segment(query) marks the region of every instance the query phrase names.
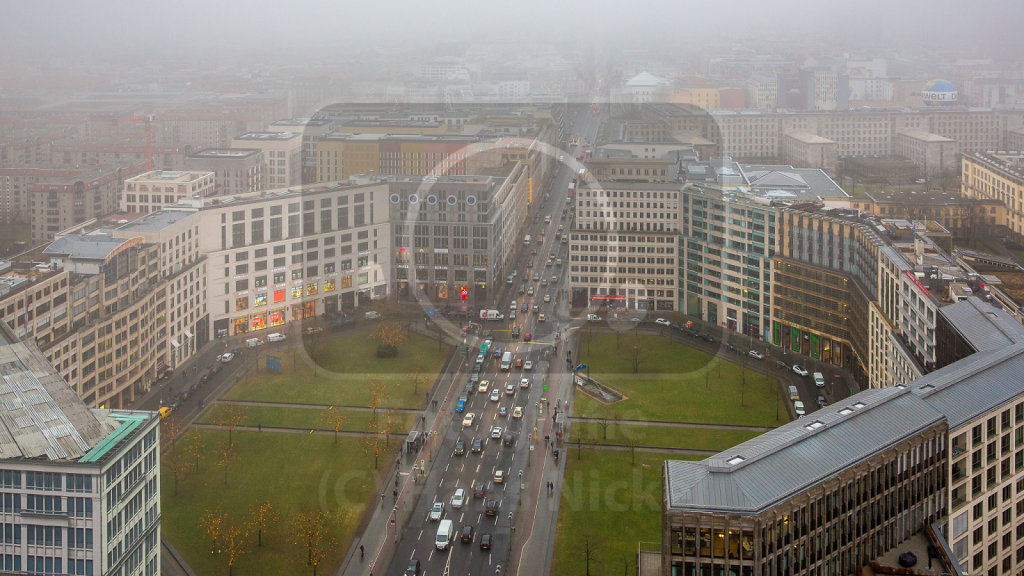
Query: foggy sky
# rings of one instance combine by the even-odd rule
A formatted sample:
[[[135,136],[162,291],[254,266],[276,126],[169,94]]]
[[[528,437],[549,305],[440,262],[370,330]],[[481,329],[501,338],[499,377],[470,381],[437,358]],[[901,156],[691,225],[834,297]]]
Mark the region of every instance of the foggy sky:
[[[311,50],[349,50],[367,46],[390,52],[433,43],[494,39],[526,42],[569,41],[588,47],[650,49],[679,40],[703,38],[720,43],[734,37],[749,42],[760,37],[801,40],[802,36],[875,48],[891,39],[896,45],[926,43],[930,50],[948,50],[972,57],[985,55],[1006,60],[1021,60],[1022,35],[1015,30],[1024,15],[1024,1],[990,0],[970,3],[959,0],[860,0],[849,2],[796,0],[701,2],[661,0],[634,2],[527,0],[512,2],[437,0],[398,0],[376,3],[339,0],[272,1],[178,0],[165,2],[117,0],[42,2],[4,2],[0,27],[0,46],[8,62],[45,57],[175,56],[192,58],[203,52],[245,54],[275,53],[300,55]]]

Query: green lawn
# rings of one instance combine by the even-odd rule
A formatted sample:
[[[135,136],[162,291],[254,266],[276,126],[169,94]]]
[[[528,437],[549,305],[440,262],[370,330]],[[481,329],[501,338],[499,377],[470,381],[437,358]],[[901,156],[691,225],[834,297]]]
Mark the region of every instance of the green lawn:
[[[687,457],[650,453],[636,453],[634,465],[629,452],[584,449],[580,461],[574,448],[569,448],[559,513],[551,574],[563,575],[586,575],[585,549],[588,538],[592,549],[590,575],[597,576],[622,574],[628,561],[627,574],[636,574],[635,557],[639,541],[661,542],[662,463],[667,459],[692,459]]]
[[[200,432],[205,444],[198,473],[189,471],[180,482],[178,496],[174,496],[174,479],[165,454],[162,471],[162,529],[198,575],[227,575],[225,554],[211,555],[211,542],[197,522],[204,512],[219,505],[235,522],[247,518],[250,505],[261,499],[270,501],[280,516],[280,522],[263,535],[263,548],[257,548],[255,535],[250,538],[252,548],[234,567],[234,574],[277,576],[281,574],[312,573],[305,565],[305,551],[291,542],[290,518],[296,513],[321,509],[344,518],[333,525],[330,535],[338,542],[320,570],[321,574],[333,573],[343,558],[365,509],[379,491],[380,478],[372,455],[366,455],[358,439],[341,437],[336,445],[330,436],[273,433],[235,432],[233,437],[239,458],[228,468],[228,486],[224,485],[223,469],[218,467],[217,451],[227,440],[227,432],[205,430]],[[380,470],[387,470],[392,454],[380,458]],[[179,439],[172,451],[183,451],[187,441]]]
[[[578,434],[582,434],[585,442],[629,445],[632,440],[636,445],[647,446],[692,449],[717,450],[724,450],[758,436],[760,433],[741,430],[727,430],[696,428],[685,428],[661,426],[642,426],[623,424],[609,420],[609,424],[604,429],[600,423],[589,423],[573,422],[570,440],[575,440]]]
[[[578,391],[575,395],[574,415],[581,416],[632,419],[736,424],[764,426],[777,426],[789,421],[784,404],[776,411],[777,389],[774,379],[750,370],[745,371],[745,385],[741,366],[658,336],[624,334],[618,340],[615,334],[584,335],[580,346],[582,362],[588,365],[592,377],[626,395],[626,400],[606,405]],[[639,361],[639,372],[633,374],[634,345]]]
[[[277,355],[271,346],[261,348],[258,357],[249,359],[251,372],[226,395],[226,399],[368,406],[371,402],[371,383],[378,382],[384,385],[388,398],[384,406],[408,408],[421,408],[427,394],[451,348],[443,344],[439,352],[437,340],[413,333],[399,349],[399,356],[382,360],[376,356],[377,343],[366,330],[339,336],[324,335],[318,341],[307,344],[308,359],[302,349],[286,349]],[[280,356],[282,371],[279,375],[262,370],[267,354]],[[418,373],[419,383],[413,384]]]
[[[245,417],[243,425],[256,426],[256,425],[305,428],[334,429],[320,416],[325,410],[289,407],[255,406],[242,406],[238,408],[244,411]],[[369,431],[372,413],[368,411],[339,409],[347,417],[342,430],[359,431]],[[410,431],[417,417],[415,414],[401,412],[391,412],[392,431],[404,433]],[[228,405],[217,404],[204,414],[200,422],[208,424],[217,424]],[[386,411],[380,410],[377,417],[383,421]]]

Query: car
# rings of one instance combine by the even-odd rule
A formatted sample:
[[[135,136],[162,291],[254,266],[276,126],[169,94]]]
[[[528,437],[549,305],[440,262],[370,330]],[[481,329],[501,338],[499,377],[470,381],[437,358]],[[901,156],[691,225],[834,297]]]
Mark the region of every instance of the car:
[[[503,483],[504,481],[504,471],[502,470],[496,470],[493,479],[494,483]]]
[[[654,323],[665,326],[670,326],[670,322],[666,319],[662,318],[657,318]]]
[[[218,361],[222,363],[226,363],[230,362],[235,358],[235,354],[231,352],[227,352],[222,354],[218,357]]]
[[[455,448],[454,455],[463,455],[465,452],[465,440],[459,439],[455,444]]]
[[[515,310],[511,310],[508,317],[510,320],[514,320],[516,317],[516,312]]]
[[[519,386],[522,388],[528,388],[530,385],[530,380],[527,378],[521,378]]]
[[[481,550],[490,550],[492,541],[492,535],[489,533],[483,533],[480,537],[479,542],[479,546]]]
[[[502,427],[498,426],[494,426],[491,430],[491,439],[500,439],[503,431]]]
[[[541,322],[545,322],[546,320],[546,315],[542,313],[538,316],[538,321]]]
[[[528,288],[527,293],[528,296],[533,296],[535,293],[534,286],[533,288],[532,286]]]
[[[817,388],[824,388],[825,382],[822,372],[813,372],[813,380]]]
[[[552,276],[551,278],[551,282],[553,283],[557,283],[557,276]]]
[[[471,375],[470,380],[470,382],[474,384],[480,380],[480,374],[479,372],[475,372]]]
[[[522,295],[525,294],[525,290],[526,290],[524,286],[520,286],[518,292],[518,294]]]
[[[550,294],[546,294],[544,297],[543,301],[546,303],[550,303],[551,301],[551,296]]]
[[[601,317],[595,314],[588,314],[586,320],[592,322],[597,322],[601,321]]]
[[[533,282],[534,281],[538,281],[540,278],[539,273],[534,273],[532,277]]]
[[[508,415],[508,411],[506,406],[500,406],[499,409],[499,416],[504,417]]]
[[[554,266],[553,265],[553,260],[550,260],[550,259],[544,264],[548,267]]]
[[[532,311],[533,313],[537,313],[539,310],[539,305],[535,304],[532,307]]]
[[[710,335],[702,332],[698,334],[698,337],[710,343],[714,343],[714,338]]]
[[[208,382],[211,377],[211,373],[205,373],[200,379],[200,384],[204,384]]]
[[[499,508],[499,501],[496,499],[486,500],[485,509],[485,515],[493,517],[497,515]]]
[[[474,535],[474,530],[473,526],[466,524],[462,529],[460,536],[460,541],[463,543],[472,543]]]
[[[794,403],[794,411],[797,416],[802,416],[806,414],[804,405],[802,401],[796,400]]]
[[[455,410],[458,414],[464,412],[466,403],[465,400],[460,399],[457,403]]]
[[[521,307],[520,311],[523,313],[527,313],[529,309],[528,304],[524,303]]]
[[[444,511],[444,507],[442,502],[434,502],[429,515],[429,521],[440,521],[443,515]]]
[[[531,252],[532,255],[537,255],[537,250],[535,249],[534,248]]]
[[[421,564],[419,560],[414,559],[409,561],[410,562],[405,572],[405,576],[421,576],[422,573],[421,568]]]
[[[523,407],[521,406],[516,406],[513,411],[512,416],[514,418],[521,418],[523,415]]]
[[[483,445],[482,439],[478,438],[474,438],[472,444],[472,453],[481,453]]]
[[[548,285],[548,281],[547,278],[545,278],[541,280],[541,284],[542,286],[546,286]]]
[[[364,318],[368,320],[380,319],[381,317],[381,313],[377,311],[368,311],[364,313]]]
[[[824,396],[820,394],[817,397],[816,401],[819,408],[827,406],[827,402]]]
[[[512,446],[514,443],[514,436],[510,433],[506,433],[503,437],[503,442],[504,446]]]
[[[484,498],[485,494],[485,483],[476,483],[473,487],[473,498]]]
[[[512,383],[507,383],[505,389],[505,393],[508,395],[513,395],[515,392],[515,385]]]
[[[524,371],[529,371],[533,369],[533,365],[532,361],[526,361],[523,366]]]
[[[489,397],[490,401],[495,402],[499,401],[500,395],[500,391],[498,388],[494,388],[491,392]]]
[[[531,342],[532,338],[532,334],[530,333],[525,333],[523,336],[523,341],[526,342]]]
[[[764,359],[764,355],[758,351],[752,349],[748,351],[748,356],[758,360],[762,360]]]
[[[473,425],[475,418],[475,413],[467,413],[464,417],[462,423],[463,427],[469,427]]]
[[[781,360],[777,360],[775,364],[778,367],[785,370],[789,370],[790,366],[785,362]]]
[[[521,368],[524,366],[524,362],[522,358],[517,358],[515,362],[515,367],[517,368]]]
[[[803,377],[807,377],[809,373],[808,371],[799,365],[794,364],[791,368],[793,372]]]
[[[729,343],[725,344],[727,350],[731,352],[738,353],[740,353],[740,349],[735,346]]]
[[[281,333],[272,333],[267,335],[267,342],[280,342],[286,340],[286,335]]]
[[[463,488],[457,488],[454,493],[451,500],[451,504],[452,508],[460,508],[464,505],[465,501],[466,494]]]
[[[478,392],[483,393],[487,392],[489,385],[489,381],[487,380],[481,380],[478,385],[478,389],[477,387]]]

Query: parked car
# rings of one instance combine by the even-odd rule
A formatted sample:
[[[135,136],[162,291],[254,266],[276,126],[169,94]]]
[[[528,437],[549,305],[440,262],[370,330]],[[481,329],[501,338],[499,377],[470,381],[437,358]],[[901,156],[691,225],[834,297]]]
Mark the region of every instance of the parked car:
[[[440,521],[443,515],[444,511],[444,507],[442,502],[434,502],[430,512],[429,517],[430,521]]]
[[[825,382],[822,372],[813,372],[813,380],[817,388],[824,388]]]
[[[222,354],[218,357],[218,361],[222,363],[226,363],[230,362],[235,358],[235,354],[231,352],[227,352]]]
[[[798,401],[794,401],[794,410],[797,416],[802,416],[806,414],[804,405],[802,401],[796,400]]]
[[[827,406],[827,402],[824,396],[820,394],[817,397],[817,405],[821,408]]]
[[[600,321],[601,317],[597,315],[593,314],[588,314],[587,317],[587,321],[596,322]]]
[[[763,354],[756,350],[751,349],[748,353],[749,356],[753,358],[758,360],[762,360],[764,359],[764,355]]]
[[[775,364],[778,367],[785,370],[789,370],[791,367],[785,362],[781,360],[777,360]]]
[[[654,323],[665,326],[670,326],[670,322],[666,319],[662,318],[657,318]]]
[[[795,373],[803,377],[808,377],[808,371],[799,365],[793,365],[791,369]]]
[[[286,335],[281,333],[272,333],[267,335],[267,341],[272,342],[280,342],[286,340]]]

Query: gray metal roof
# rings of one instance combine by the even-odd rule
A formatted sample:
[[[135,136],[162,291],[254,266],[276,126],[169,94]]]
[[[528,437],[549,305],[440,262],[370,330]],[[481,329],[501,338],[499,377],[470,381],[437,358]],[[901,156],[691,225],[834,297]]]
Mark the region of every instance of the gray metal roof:
[[[110,426],[104,425],[65,382],[35,345],[8,340],[8,344],[0,345],[0,459],[18,458],[57,461],[76,460],[101,441],[111,430]]]
[[[1003,310],[990,305],[974,295],[960,302],[942,307],[939,311],[960,334],[978,351],[994,350],[1019,342],[1024,342],[1024,327]]]
[[[119,246],[128,240],[123,238],[113,238],[107,235],[99,234],[92,235],[71,235],[59,237],[43,250],[43,254],[66,256],[72,258],[95,260],[104,260]]]
[[[198,213],[197,209],[176,209],[165,209],[147,214],[133,221],[119,227],[117,231],[130,232],[157,232],[185,219],[192,215]]]
[[[844,401],[813,413],[700,462],[667,461],[665,471],[669,508],[755,513],[825,480],[917,432],[942,422],[944,416],[905,387],[866,390]]]

